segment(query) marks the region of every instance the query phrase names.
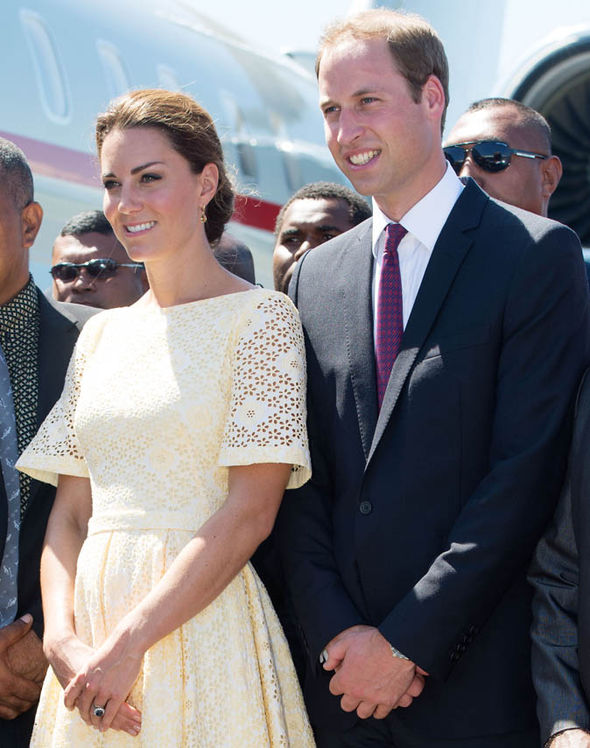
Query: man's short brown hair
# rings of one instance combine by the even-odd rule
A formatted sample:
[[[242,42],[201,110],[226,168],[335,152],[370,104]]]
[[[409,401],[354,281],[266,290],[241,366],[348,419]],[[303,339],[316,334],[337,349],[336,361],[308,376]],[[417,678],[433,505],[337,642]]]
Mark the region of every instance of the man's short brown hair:
[[[327,48],[345,39],[367,40],[381,37],[387,42],[397,69],[407,82],[414,102],[420,102],[423,87],[430,75],[435,75],[441,83],[444,91],[445,101],[441,124],[441,133],[444,126],[449,99],[449,81],[448,62],[442,42],[433,28],[420,15],[384,9],[375,9],[359,13],[329,26],[322,36],[316,63],[316,74],[319,74],[322,55]]]

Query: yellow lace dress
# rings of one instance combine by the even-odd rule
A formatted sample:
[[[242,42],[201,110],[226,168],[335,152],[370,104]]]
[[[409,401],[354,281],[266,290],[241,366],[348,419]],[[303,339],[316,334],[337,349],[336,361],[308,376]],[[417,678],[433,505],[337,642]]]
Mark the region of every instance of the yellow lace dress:
[[[88,644],[98,647],[117,622],[157,583],[181,549],[208,518],[224,503],[230,465],[277,462],[293,464],[289,487],[301,486],[310,476],[305,420],[305,373],[303,340],[297,313],[286,295],[257,289],[161,309],[133,307],[109,310],[92,318],[84,328],[70,364],[62,396],[19,461],[19,467],[40,480],[55,483],[59,473],[91,478],[92,516],[78,562],[75,590],[75,622],[78,635]],[[64,709],[62,688],[50,669],[44,685],[31,745],[39,748],[93,746],[179,748],[308,747],[314,743],[285,639],[266,591],[249,563],[204,611],[149,649],[128,701],[142,712],[142,731],[137,738],[111,730],[104,734],[86,726],[77,713]]]

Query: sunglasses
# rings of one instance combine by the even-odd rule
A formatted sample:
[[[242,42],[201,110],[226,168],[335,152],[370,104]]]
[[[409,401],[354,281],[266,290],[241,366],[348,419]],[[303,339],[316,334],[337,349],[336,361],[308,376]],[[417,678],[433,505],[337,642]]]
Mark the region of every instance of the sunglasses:
[[[513,155],[531,159],[547,159],[549,156],[533,152],[514,149],[504,142],[489,140],[482,140],[450,145],[443,149],[446,157],[454,171],[458,174],[461,170],[469,153],[475,163],[485,171],[494,173],[502,171],[509,167]]]
[[[71,282],[77,279],[83,268],[91,279],[106,279],[114,276],[121,267],[133,268],[135,270],[141,269],[145,266],[141,263],[119,263],[112,259],[108,258],[96,258],[83,263],[73,263],[65,262],[59,263],[51,267],[50,272],[53,278],[65,282]]]

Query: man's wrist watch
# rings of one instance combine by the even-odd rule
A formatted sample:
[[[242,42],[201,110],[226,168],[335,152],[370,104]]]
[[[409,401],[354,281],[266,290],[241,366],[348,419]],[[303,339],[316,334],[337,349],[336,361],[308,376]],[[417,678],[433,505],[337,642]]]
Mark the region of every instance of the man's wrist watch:
[[[392,653],[395,658],[406,660],[409,660],[409,658],[392,645],[390,643],[390,646]]]

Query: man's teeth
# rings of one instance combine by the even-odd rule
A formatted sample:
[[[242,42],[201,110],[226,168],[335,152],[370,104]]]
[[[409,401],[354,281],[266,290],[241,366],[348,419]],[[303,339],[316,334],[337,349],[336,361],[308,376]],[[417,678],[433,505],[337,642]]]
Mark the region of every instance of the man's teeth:
[[[133,225],[129,225],[125,228],[131,233],[134,233],[149,229],[155,225],[155,220],[150,222]]]
[[[372,158],[378,154],[378,150],[373,150],[362,153],[353,155],[349,157],[350,162],[355,165],[363,165],[369,162]]]

